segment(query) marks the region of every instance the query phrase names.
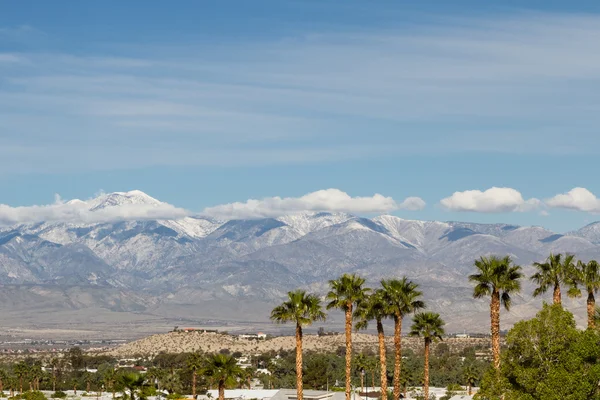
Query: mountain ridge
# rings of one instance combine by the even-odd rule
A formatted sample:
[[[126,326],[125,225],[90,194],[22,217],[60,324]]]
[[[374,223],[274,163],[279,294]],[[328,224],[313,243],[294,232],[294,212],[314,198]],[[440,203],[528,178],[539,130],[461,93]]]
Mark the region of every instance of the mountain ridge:
[[[576,231],[560,234],[541,227],[517,226],[513,224],[485,224],[451,221],[447,222],[410,220],[388,215],[367,218],[346,213],[306,212],[271,218],[219,221],[207,217],[184,215],[176,219],[149,218],[88,222],[40,222],[0,227],[0,280],[5,285],[39,285],[53,287],[78,286],[83,293],[91,287],[105,287],[112,297],[118,289],[128,300],[121,309],[154,317],[165,317],[162,309],[169,309],[168,319],[184,318],[199,321],[219,316],[213,306],[218,303],[224,311],[220,319],[268,323],[268,311],[290,290],[300,287],[324,294],[327,282],[345,272],[361,273],[374,286],[379,279],[405,275],[419,283],[433,309],[452,319],[448,329],[458,328],[474,321],[484,325],[487,311],[485,302],[472,300],[467,278],[477,257],[490,254],[509,255],[527,271],[532,262],[542,260],[551,252],[574,252],[583,259],[600,257],[600,224],[589,224]],[[136,207],[163,207],[164,203],[140,191],[107,193],[89,201],[78,201],[76,207],[89,208],[91,213],[124,210],[128,212]],[[509,323],[532,313],[539,301],[531,298],[530,282],[524,282],[524,292],[505,321]],[[72,308],[72,304],[61,304],[55,290],[47,301],[59,312]],[[234,310],[242,302],[255,305],[243,314]],[[98,304],[105,304],[100,291],[94,291]],[[575,300],[572,306],[579,310],[583,303]],[[84,311],[92,303],[81,302]]]

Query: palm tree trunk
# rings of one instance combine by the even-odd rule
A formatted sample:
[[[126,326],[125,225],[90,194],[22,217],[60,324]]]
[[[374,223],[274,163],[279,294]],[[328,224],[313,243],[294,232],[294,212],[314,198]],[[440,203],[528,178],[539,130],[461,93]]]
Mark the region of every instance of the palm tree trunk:
[[[352,304],[348,304],[346,307],[345,316],[345,334],[346,344],[345,367],[346,380],[345,393],[345,400],[351,400],[351,379],[352,345],[352,339],[351,335],[352,329]]]
[[[424,364],[424,398],[425,400],[429,400],[429,363],[430,343],[430,339],[426,338],[425,339],[425,343]]]
[[[196,369],[194,368],[192,372],[192,395],[193,399],[195,399],[197,398],[196,393]]]
[[[296,380],[297,396],[297,400],[303,400],[303,375],[302,371],[303,365],[302,344],[303,336],[301,324],[297,323],[296,326]]]
[[[595,318],[594,320],[595,312],[595,299],[593,291],[588,291],[587,305],[588,327],[588,329],[592,329],[595,328]]]
[[[394,386],[394,400],[399,400],[401,393],[401,384],[400,380],[401,366],[401,340],[402,320],[402,316],[394,316],[394,345],[395,349],[394,372],[393,382]]]
[[[561,291],[559,283],[555,283],[553,293],[553,303],[556,304],[561,304]]]
[[[381,375],[380,379],[381,393],[381,400],[387,400],[387,373],[386,356],[385,337],[382,323],[380,318],[376,320],[377,326],[379,349],[380,365]]]
[[[23,378],[21,377],[19,377],[20,393],[22,396],[23,392]]]
[[[495,369],[499,372],[500,364],[500,295],[498,290],[495,290],[492,294],[490,305],[491,331],[492,348],[493,356],[493,364]]]
[[[220,379],[218,385],[218,399],[220,400],[224,400],[224,394],[225,384],[224,380]]]
[[[470,397],[472,393],[472,389],[470,381],[468,384],[468,394]]]

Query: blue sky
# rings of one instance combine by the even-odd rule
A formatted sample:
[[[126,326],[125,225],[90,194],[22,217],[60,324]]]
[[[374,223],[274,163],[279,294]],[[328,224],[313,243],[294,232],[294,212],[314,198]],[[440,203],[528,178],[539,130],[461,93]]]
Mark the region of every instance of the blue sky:
[[[415,211],[393,206],[389,211],[404,218],[535,224],[564,232],[598,219],[600,187],[595,168],[600,150],[600,6],[597,2],[507,1],[498,2],[432,1],[408,5],[399,2],[317,1],[122,2],[0,1],[0,204],[15,206],[52,203],[56,192],[64,198],[88,198],[101,190],[108,192],[139,189],[161,200],[194,211],[229,203],[277,196],[294,198],[332,187],[353,196],[368,197],[379,193],[400,203],[407,197],[420,197],[427,205]],[[482,193],[493,187],[515,189]]]

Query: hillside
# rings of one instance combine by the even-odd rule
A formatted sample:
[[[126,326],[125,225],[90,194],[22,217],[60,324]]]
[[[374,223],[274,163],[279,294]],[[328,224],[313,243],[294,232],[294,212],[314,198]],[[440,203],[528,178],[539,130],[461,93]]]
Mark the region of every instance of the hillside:
[[[254,340],[249,340],[226,334],[216,333],[186,332],[172,332],[165,334],[155,335],[125,344],[107,353],[116,357],[128,357],[136,355],[155,355],[162,352],[169,353],[196,352],[217,352],[223,349],[227,349],[231,352],[240,352],[244,354],[283,350],[295,350],[295,338],[291,336],[280,336],[268,339]],[[338,334],[325,336],[305,335],[303,339],[303,350],[308,351],[334,352],[340,347],[345,347],[345,334]],[[491,340],[483,338],[448,338],[443,341],[449,345],[452,351],[457,351],[469,346],[483,346],[488,349]],[[377,353],[377,335],[353,333],[353,349],[359,352],[367,348]],[[403,347],[419,351],[422,346],[422,338],[402,337]],[[387,337],[386,342],[388,347],[393,347],[393,337]]]

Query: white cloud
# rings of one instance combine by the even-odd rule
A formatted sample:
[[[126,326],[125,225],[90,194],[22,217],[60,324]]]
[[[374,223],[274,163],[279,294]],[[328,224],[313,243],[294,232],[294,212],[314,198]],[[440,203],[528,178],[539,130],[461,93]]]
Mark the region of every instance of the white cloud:
[[[442,199],[439,203],[445,208],[451,211],[492,213],[509,212],[519,212],[530,211],[537,208],[542,204],[540,200],[533,198],[525,200],[519,191],[511,188],[505,188],[493,187],[485,191],[475,190],[469,190],[461,192],[456,192],[449,197]]]
[[[563,208],[587,212],[594,213],[600,213],[600,199],[587,189],[580,187],[576,187],[566,193],[559,194],[545,201],[548,206],[558,208]]]
[[[73,200],[65,202],[57,195],[54,203],[46,205],[38,205],[13,207],[0,203],[0,225],[11,225],[44,222],[95,223],[129,220],[162,219],[171,219],[182,218],[190,214],[190,212],[166,203],[160,202],[148,197],[153,200],[145,203],[130,203],[111,205],[109,200],[108,206],[95,208],[110,196],[110,194],[100,196],[89,201]],[[126,195],[135,192],[128,192],[120,195]]]
[[[409,197],[399,203],[392,198],[377,194],[370,197],[352,197],[348,194],[338,189],[328,189],[313,192],[297,198],[287,197],[289,198],[274,197],[266,198],[261,200],[251,199],[245,202],[238,202],[209,207],[204,210],[203,214],[222,219],[237,219],[252,218],[275,217],[291,213],[310,211],[347,212],[356,214],[383,213],[401,209],[410,210],[419,210],[425,208],[425,203],[420,197]]]

